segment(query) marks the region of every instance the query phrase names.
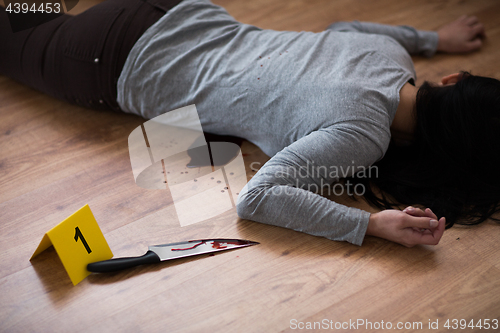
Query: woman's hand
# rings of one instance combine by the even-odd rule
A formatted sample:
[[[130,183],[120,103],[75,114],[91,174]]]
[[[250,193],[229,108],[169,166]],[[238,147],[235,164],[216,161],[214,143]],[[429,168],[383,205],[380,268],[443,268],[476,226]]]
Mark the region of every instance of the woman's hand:
[[[474,16],[468,16],[464,15],[458,19],[444,26],[437,30],[439,41],[437,50],[440,51],[450,53],[464,53],[473,51],[479,49],[482,45],[482,40],[485,36],[485,30],[483,24]]]
[[[411,206],[402,211],[396,210],[385,210],[377,213],[371,214],[366,234],[386,239],[403,245],[409,247],[419,244],[435,245],[439,243],[445,228],[445,217],[438,220],[436,215],[428,208],[425,211]]]

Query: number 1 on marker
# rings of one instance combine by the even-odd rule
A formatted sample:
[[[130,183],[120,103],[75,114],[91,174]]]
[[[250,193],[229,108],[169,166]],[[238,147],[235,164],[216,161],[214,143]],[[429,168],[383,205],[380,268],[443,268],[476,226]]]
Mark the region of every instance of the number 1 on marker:
[[[75,234],[74,238],[77,243],[79,238],[86,249],[87,251],[89,255],[92,251],[89,246],[79,228],[80,227],[76,227],[75,230]]]

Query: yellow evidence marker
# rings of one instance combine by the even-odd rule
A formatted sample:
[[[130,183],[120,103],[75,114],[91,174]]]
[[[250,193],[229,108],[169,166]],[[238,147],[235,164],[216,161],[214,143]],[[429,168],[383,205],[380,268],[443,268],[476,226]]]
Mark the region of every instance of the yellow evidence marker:
[[[39,245],[30,260],[35,257],[48,248],[53,245],[74,286],[91,274],[86,268],[89,263],[110,259],[113,255],[97,223],[89,206],[85,205],[76,212],[53,228],[48,231],[43,237]]]

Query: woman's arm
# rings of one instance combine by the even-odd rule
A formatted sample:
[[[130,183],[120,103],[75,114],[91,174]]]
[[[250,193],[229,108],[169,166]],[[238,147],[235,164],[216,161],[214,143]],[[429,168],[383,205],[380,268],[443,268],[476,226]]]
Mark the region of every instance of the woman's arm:
[[[440,28],[436,31],[428,31],[418,30],[409,26],[393,26],[374,23],[353,21],[354,22],[337,22],[329,26],[327,29],[346,32],[351,31],[375,34],[380,34],[389,36],[393,38],[407,50],[411,54],[421,54],[430,58],[437,51],[451,53],[464,53],[474,51],[478,49],[482,46],[482,40],[485,36],[484,26],[475,16],[464,16]]]
[[[371,34],[385,35],[393,38],[406,49],[409,54],[421,54],[427,57],[433,56],[436,52],[438,48],[438,33],[433,31],[428,31],[418,30],[409,26],[394,26],[368,22],[351,21],[353,22],[335,22],[326,29],[337,31],[346,32],[359,32]]]
[[[242,218],[292,229],[298,231],[339,241],[346,241],[360,246],[366,234],[390,240],[409,247],[418,244],[438,244],[444,230],[444,219],[439,220],[437,227],[433,224],[437,217],[433,214],[420,214],[420,211],[409,211],[387,210],[374,214],[358,209],[345,206],[325,198],[318,194],[326,194],[329,186],[340,178],[353,176],[362,167],[367,167],[383,156],[383,150],[372,137],[377,128],[370,124],[360,122],[354,123],[345,122],[328,128],[315,131],[282,150],[268,161],[248,183],[239,194],[237,208],[238,215]],[[335,193],[339,193],[341,188],[337,187]]]
[[[353,176],[356,166],[368,166],[381,157],[383,153],[381,149],[363,133],[363,129],[348,123],[341,123],[328,128],[315,131],[293,143],[271,158],[254,176],[239,195],[237,206],[238,215],[242,218],[283,227],[334,240],[345,241],[358,245],[362,244],[368,224],[370,214],[362,210],[344,206],[323,197],[315,193],[327,193],[325,188],[342,177]],[[337,194],[342,189],[337,188]]]

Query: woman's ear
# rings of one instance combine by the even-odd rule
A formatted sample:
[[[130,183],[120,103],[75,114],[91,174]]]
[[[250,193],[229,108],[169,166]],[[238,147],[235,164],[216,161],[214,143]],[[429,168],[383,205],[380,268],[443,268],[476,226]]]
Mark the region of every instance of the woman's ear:
[[[461,80],[463,75],[462,73],[456,73],[449,75],[442,78],[441,80],[441,84],[445,86],[454,84]]]

